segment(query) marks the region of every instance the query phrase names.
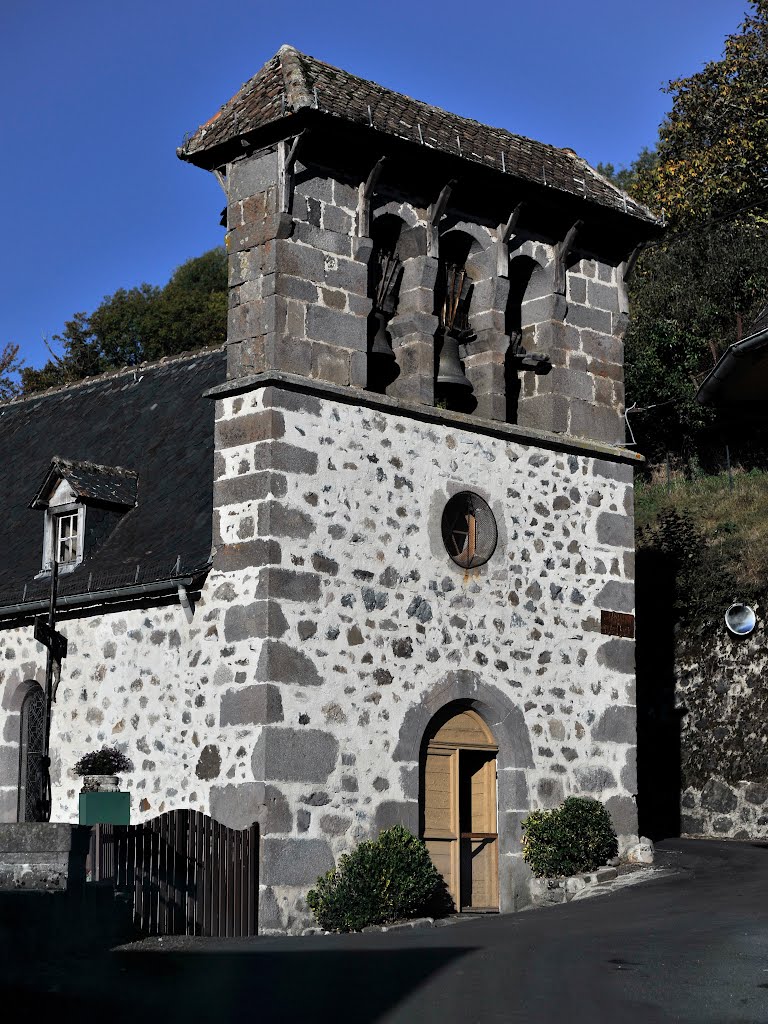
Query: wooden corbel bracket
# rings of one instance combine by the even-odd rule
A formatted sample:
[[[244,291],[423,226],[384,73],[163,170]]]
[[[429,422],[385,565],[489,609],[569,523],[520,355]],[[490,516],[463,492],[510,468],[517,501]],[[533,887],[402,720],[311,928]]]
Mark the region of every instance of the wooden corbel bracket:
[[[558,243],[556,247],[553,290],[555,294],[565,295],[566,289],[566,282],[567,260],[574,246],[578,232],[583,225],[583,221],[577,220],[571,226],[562,241]]]
[[[381,156],[371,169],[366,180],[359,185],[356,231],[358,237],[366,237],[370,235],[370,225],[371,201],[374,195],[386,161],[386,156]]]
[[[429,208],[428,213],[429,227],[427,243],[427,255],[435,257],[439,256],[439,242],[438,225],[444,214],[452,192],[457,183],[457,179],[451,179],[442,189],[437,199]]]
[[[281,140],[278,144],[279,215],[290,214],[293,180],[293,169],[296,159],[300,140],[305,133],[301,132],[291,140]]]
[[[629,314],[628,284],[634,271],[638,259],[642,251],[645,247],[646,243],[640,243],[634,249],[625,261],[619,264],[617,279],[619,312],[623,314]]]
[[[497,276],[508,277],[509,253],[509,243],[515,231],[523,209],[523,203],[518,203],[513,209],[506,223],[498,225],[499,240],[497,250]]]

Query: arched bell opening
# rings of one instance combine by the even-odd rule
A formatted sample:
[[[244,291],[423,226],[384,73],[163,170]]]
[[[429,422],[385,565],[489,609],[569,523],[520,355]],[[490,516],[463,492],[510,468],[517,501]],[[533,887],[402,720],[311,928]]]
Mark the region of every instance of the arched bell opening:
[[[420,753],[420,831],[435,866],[442,876],[455,909],[464,912],[486,912],[499,910],[497,799],[496,787],[498,746],[493,734],[478,712],[465,703],[456,701],[434,715],[425,732]]]
[[[533,258],[523,255],[512,258],[509,264],[509,293],[505,313],[505,334],[511,339],[505,357],[506,422],[518,423],[520,400],[526,390],[532,394],[535,386],[535,374],[547,373],[551,367],[549,361],[533,352],[536,344],[535,323],[547,318],[540,305],[551,296],[551,286],[545,269]]]
[[[368,294],[372,301],[372,310],[368,318],[368,391],[384,394],[389,386],[397,379],[400,371],[392,345],[388,325],[397,312],[400,287],[403,274],[403,264],[399,249],[400,238],[405,224],[402,219],[392,214],[383,214],[374,221],[371,230],[373,247],[368,266]]]
[[[461,230],[450,230],[441,236],[435,292],[435,314],[440,322],[435,338],[435,404],[439,407],[466,413],[472,413],[477,405],[470,380],[466,375],[463,360],[466,356],[468,346],[475,337],[470,319],[473,284],[470,257],[481,248],[476,239]]]

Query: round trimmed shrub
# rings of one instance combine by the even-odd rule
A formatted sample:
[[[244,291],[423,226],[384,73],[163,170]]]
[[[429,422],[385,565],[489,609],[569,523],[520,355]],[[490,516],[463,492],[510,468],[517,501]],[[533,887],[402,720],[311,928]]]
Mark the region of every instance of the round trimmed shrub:
[[[360,930],[364,927],[416,916],[424,912],[439,890],[442,879],[433,865],[425,844],[400,825],[381,832],[377,840],[360,843],[351,853],[342,855],[337,868],[318,878],[315,887],[307,894],[307,902],[321,928],[327,931],[346,932]]]
[[[523,822],[523,856],[536,877],[567,876],[594,870],[616,855],[618,848],[617,837],[606,809],[598,800],[581,797],[568,797],[559,808],[543,811],[533,811]]]

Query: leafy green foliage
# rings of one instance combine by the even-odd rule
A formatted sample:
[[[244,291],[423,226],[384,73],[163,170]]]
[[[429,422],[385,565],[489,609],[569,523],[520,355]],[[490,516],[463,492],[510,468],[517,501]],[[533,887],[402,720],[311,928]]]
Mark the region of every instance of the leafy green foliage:
[[[8,400],[18,394],[20,389],[16,376],[21,369],[22,363],[19,357],[19,346],[8,342],[0,351],[0,401]]]
[[[639,482],[635,490],[635,514],[637,529],[638,578],[649,574],[649,567],[663,565],[670,576],[674,590],[673,612],[677,623],[681,623],[686,638],[693,639],[695,634],[707,635],[715,621],[719,623],[727,606],[736,599],[763,604],[768,576],[768,547],[765,543],[765,524],[768,520],[768,474],[758,469],[747,472],[735,471],[733,491],[725,474],[692,477],[674,476],[669,487],[663,482]],[[658,578],[658,570],[652,570],[652,578]]]
[[[73,767],[74,772],[79,776],[92,775],[114,775],[126,772],[133,771],[134,766],[130,759],[118,748],[105,746],[100,750],[87,753],[80,758]]]
[[[722,59],[707,63],[697,74],[670,82],[666,90],[672,97],[672,109],[660,127],[657,162],[637,180],[635,194],[654,208],[665,211],[668,220],[676,226],[739,211],[744,221],[766,221],[768,172],[768,0],[752,0],[750,12],[737,32],[726,39]]]
[[[25,393],[70,382],[114,368],[133,365],[186,351],[222,344],[226,337],[227,283],[225,249],[218,248],[186,262],[176,269],[168,283],[162,288],[145,283],[132,289],[120,289],[107,298],[90,314],[77,312],[54,341],[61,347],[61,356],[55,353],[41,370],[27,368],[22,371],[22,382]]]
[[[656,462],[669,450],[689,463],[704,456],[715,440],[713,414],[695,401],[696,390],[723,351],[749,328],[768,298],[768,25],[768,0],[756,0],[740,31],[726,39],[723,59],[708,63],[699,73],[669,83],[672,109],[661,126],[655,151],[644,150],[627,171],[603,165],[604,172],[667,219],[668,235],[642,253],[630,285],[631,320],[625,341],[627,407],[639,407],[628,415],[641,451]]]
[[[581,797],[568,797],[558,809],[533,811],[523,822],[523,856],[536,877],[566,876],[597,869],[617,853],[617,838],[607,811],[599,801]]]
[[[376,840],[361,843],[352,853],[342,855],[338,867],[317,880],[316,887],[308,893],[307,902],[319,925],[325,930],[343,932],[358,931],[367,926],[416,916],[427,908],[439,890],[442,879],[434,867],[424,843],[401,826],[395,826],[382,832]]]

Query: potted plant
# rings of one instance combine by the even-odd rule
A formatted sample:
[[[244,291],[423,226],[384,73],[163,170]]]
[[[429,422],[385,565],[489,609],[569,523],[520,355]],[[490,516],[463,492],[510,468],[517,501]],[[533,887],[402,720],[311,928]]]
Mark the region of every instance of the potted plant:
[[[73,769],[76,774],[82,777],[83,781],[79,802],[81,824],[109,823],[114,824],[130,824],[130,793],[120,791],[119,775],[133,770],[133,763],[122,751],[113,747],[104,747],[100,750],[88,752],[76,762]]]

